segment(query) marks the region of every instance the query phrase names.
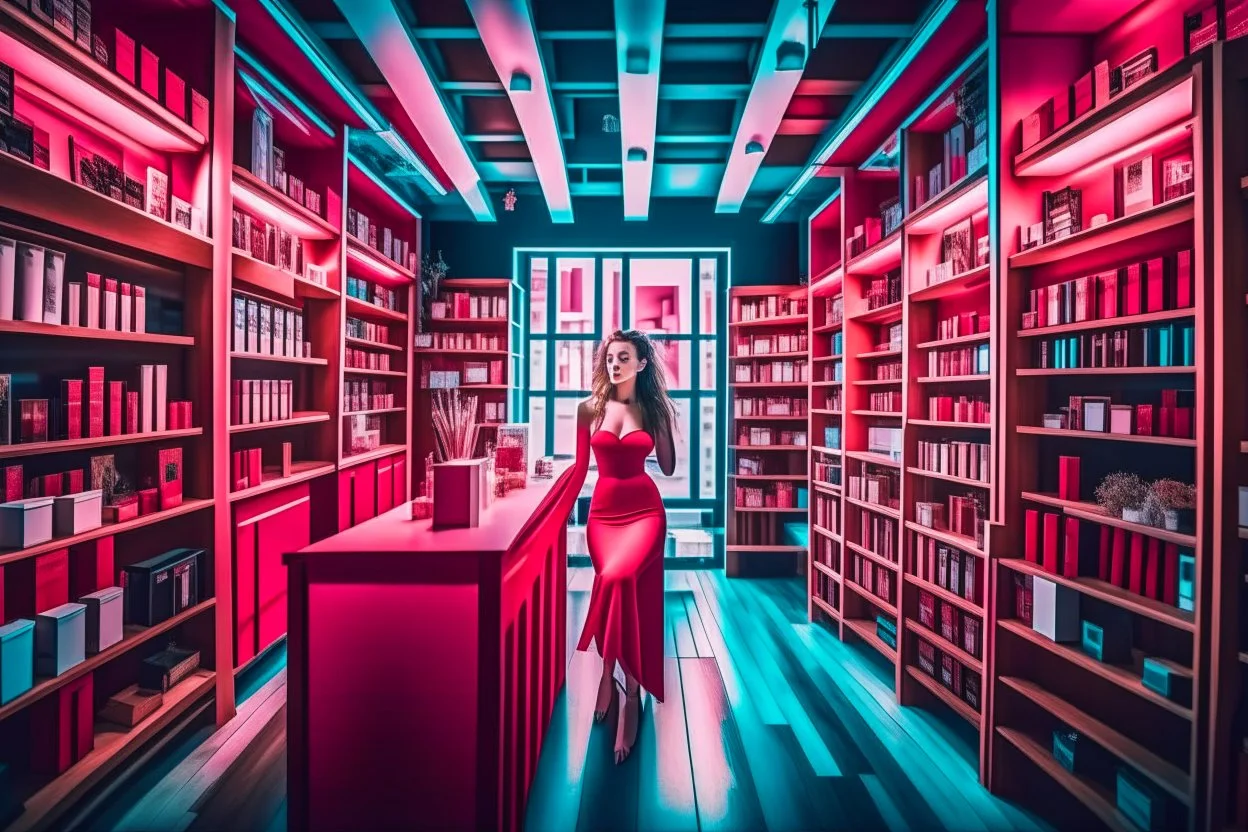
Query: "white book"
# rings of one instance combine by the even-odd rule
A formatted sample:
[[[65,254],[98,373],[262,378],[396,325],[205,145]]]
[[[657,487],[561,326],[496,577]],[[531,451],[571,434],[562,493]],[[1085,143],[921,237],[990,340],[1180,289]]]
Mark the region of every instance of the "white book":
[[[128,284],[122,283],[120,287],[119,302],[120,331],[125,332],[132,332],[132,287]]]
[[[0,320],[13,320],[16,276],[16,241],[10,238],[0,237]]]
[[[160,431],[166,430],[167,398],[167,377],[168,365],[155,365],[155,381],[154,412],[155,430]]]
[[[296,340],[296,326],[295,321],[299,318],[299,313],[292,309],[287,309],[285,313],[286,317],[285,327],[286,349],[286,356],[302,357],[302,344]]]
[[[154,365],[146,364],[140,366],[140,412],[139,427],[141,432],[152,432],[154,424],[154,406],[155,370]]]
[[[139,333],[146,333],[146,296],[145,287],[137,285],[132,286],[133,298],[133,331]]]
[[[233,335],[232,348],[234,352],[247,352],[246,336],[247,332],[246,321],[246,299],[239,296],[233,296]]]
[[[60,325],[63,319],[62,310],[62,288],[65,266],[65,253],[57,251],[47,250],[45,254],[45,273],[43,291],[43,323],[55,325]]]
[[[251,380],[247,382],[249,389],[249,394],[251,405],[251,413],[253,422],[261,421],[260,417],[261,407],[261,387],[260,380]]]
[[[99,328],[101,319],[100,311],[102,280],[100,274],[90,273],[87,276],[86,303],[86,314],[82,325],[88,328]]]
[[[42,247],[25,244],[17,244],[17,265],[15,287],[15,319],[24,321],[43,322],[43,284],[45,276],[45,251]]]
[[[68,294],[67,298],[68,310],[68,325],[72,327],[80,327],[82,315],[82,292],[83,284],[74,282],[68,283]]]
[[[111,331],[117,331],[117,284],[115,280],[105,278],[102,298],[103,306],[103,317],[102,328]]]

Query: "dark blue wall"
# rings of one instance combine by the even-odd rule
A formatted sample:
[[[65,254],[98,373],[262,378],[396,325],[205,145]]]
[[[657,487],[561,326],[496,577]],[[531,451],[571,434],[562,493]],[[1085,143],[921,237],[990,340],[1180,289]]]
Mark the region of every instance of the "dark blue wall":
[[[732,248],[733,285],[760,284],[797,284],[799,271],[798,225],[794,224],[761,224],[757,210],[741,214],[716,214],[713,200],[681,199],[652,200],[648,222],[625,222],[622,217],[622,201],[618,198],[582,198],[574,201],[575,224],[553,225],[544,203],[534,197],[521,197],[514,212],[505,212],[497,205],[497,223],[453,222],[432,222],[424,241],[427,251],[441,250],[452,278],[512,277],[512,250],[516,247],[597,247],[607,251],[647,247]]]

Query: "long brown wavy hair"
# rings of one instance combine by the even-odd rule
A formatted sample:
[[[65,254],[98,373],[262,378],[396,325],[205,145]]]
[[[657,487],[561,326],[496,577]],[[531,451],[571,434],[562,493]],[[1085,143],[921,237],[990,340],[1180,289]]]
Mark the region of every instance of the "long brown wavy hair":
[[[646,362],[645,369],[636,374],[637,403],[641,407],[643,418],[643,428],[647,430],[656,438],[660,435],[673,436],[673,426],[676,420],[675,407],[669,395],[663,366],[654,344],[648,336],[637,330],[617,330],[606,338],[599,349],[595,358],[590,399],[593,418],[592,423],[595,427],[601,425],[608,401],[612,398],[615,386],[609,376],[606,364],[607,353],[611,344],[623,342],[632,344],[637,352],[638,360]]]

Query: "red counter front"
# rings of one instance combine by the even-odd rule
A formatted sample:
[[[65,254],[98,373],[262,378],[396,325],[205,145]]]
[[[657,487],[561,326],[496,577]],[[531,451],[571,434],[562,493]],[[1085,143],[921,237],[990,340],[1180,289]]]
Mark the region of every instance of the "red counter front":
[[[475,529],[433,530],[429,521],[412,521],[408,504],[289,555],[289,821],[291,829],[516,829],[521,826],[526,798],[556,695],[565,680],[566,534],[542,535],[551,544],[518,548],[515,538],[549,488],[549,482],[531,482],[529,488],[495,502]]]

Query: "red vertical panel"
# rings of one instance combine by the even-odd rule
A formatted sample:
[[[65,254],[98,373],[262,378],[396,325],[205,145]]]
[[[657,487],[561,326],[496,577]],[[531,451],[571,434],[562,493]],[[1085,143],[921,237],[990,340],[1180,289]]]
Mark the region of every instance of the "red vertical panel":
[[[234,554],[235,661],[237,667],[246,663],[256,655],[257,649],[256,592],[256,523],[247,522],[235,529]]]
[[[401,505],[407,502],[407,483],[406,460],[403,454],[395,456],[392,470],[393,476],[393,481],[392,492],[394,505]]]
[[[393,466],[390,460],[378,461],[376,481],[376,509],[378,514],[384,513],[393,507]]]
[[[354,524],[357,525],[375,516],[376,512],[376,465],[372,462],[367,462],[358,466],[353,469],[355,473],[352,503],[354,514]]]
[[[69,550],[69,563],[70,597],[76,599],[114,584],[115,579],[114,564],[114,538],[111,536],[71,546]]]
[[[353,509],[354,481],[356,468],[338,471],[339,485],[339,511],[338,530],[343,531],[352,527],[355,523]]]
[[[258,652],[261,652],[285,634],[287,629],[287,575],[282,559],[286,552],[297,551],[310,543],[310,500],[304,497],[266,516],[257,523],[257,614]]]

